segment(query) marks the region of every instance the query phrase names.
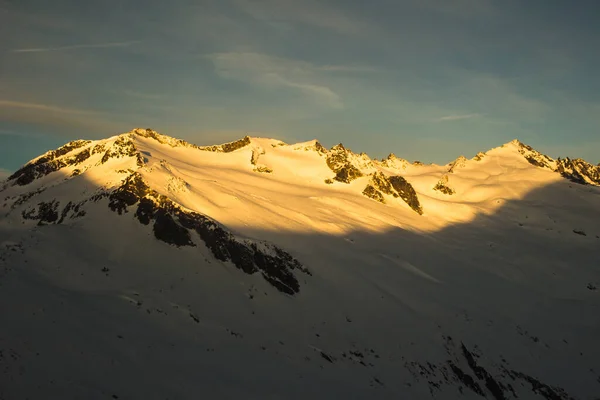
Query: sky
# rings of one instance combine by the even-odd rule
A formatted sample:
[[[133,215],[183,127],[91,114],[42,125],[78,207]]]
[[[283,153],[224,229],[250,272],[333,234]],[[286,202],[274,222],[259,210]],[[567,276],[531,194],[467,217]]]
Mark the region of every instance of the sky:
[[[101,139],[142,126],[201,145],[222,143],[248,135],[276,138],[289,143],[318,139],[327,147],[341,142],[352,150],[380,158],[392,152],[402,158],[444,164],[462,154],[468,157],[516,138],[551,156],[581,157],[595,164],[600,162],[600,50],[599,2],[595,0],[214,0],[106,0],[91,3],[79,0],[0,0],[0,175],[13,170],[39,154],[75,139]]]

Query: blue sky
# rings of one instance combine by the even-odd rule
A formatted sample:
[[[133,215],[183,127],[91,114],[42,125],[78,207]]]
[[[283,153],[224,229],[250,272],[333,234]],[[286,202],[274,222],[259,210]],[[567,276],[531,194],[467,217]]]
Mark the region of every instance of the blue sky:
[[[600,32],[600,3],[594,0],[498,0],[205,0],[108,0],[90,3],[77,0],[0,0],[0,149],[0,168],[12,170],[40,153],[77,138],[102,138],[143,126],[199,144],[213,144],[236,139],[246,134],[276,138],[289,142],[319,139],[326,147],[341,142],[356,151],[380,158],[391,152],[411,160],[444,163],[463,153],[466,157],[517,138],[554,157],[559,156],[582,157],[593,163],[600,163],[600,77],[598,73]]]

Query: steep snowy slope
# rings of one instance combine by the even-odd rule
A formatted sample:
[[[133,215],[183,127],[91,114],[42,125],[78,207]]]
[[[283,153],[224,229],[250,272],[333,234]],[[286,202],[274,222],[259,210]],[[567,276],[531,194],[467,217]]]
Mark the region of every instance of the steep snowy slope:
[[[36,158],[0,185],[0,398],[172,399],[209,398],[481,398],[593,399],[600,392],[599,297],[600,273],[600,168],[579,160],[554,160],[517,141],[444,166],[409,163],[392,155],[381,162],[338,145],[328,150],[317,141],[289,145],[277,140],[247,137],[224,145],[200,147],[144,129],[97,141],[76,141]]]

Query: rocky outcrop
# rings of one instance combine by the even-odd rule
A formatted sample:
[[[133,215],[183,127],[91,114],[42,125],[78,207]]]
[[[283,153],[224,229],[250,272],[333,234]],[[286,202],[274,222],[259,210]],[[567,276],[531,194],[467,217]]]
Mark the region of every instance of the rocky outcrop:
[[[409,206],[412,209],[420,215],[422,215],[423,211],[421,206],[416,192],[412,186],[407,180],[400,176],[392,176],[388,178],[393,187],[398,194]]]
[[[543,382],[526,373],[509,368],[506,360],[502,357],[502,363],[492,363],[482,354],[470,349],[462,341],[459,346],[447,335],[445,347],[449,359],[444,363],[420,362],[414,361],[408,362],[404,365],[413,376],[416,382],[422,382],[428,384],[432,398],[437,398],[436,393],[440,391],[443,386],[457,387],[460,393],[466,396],[468,391],[475,395],[475,398],[485,398],[497,400],[503,400],[519,398],[525,394],[525,398],[540,396],[548,400],[574,400],[564,389]],[[484,367],[483,363],[492,365]]]
[[[97,201],[107,196],[104,192],[102,192],[87,199],[76,203],[76,202],[69,201],[63,209],[59,212],[60,208],[60,203],[57,199],[38,203],[36,207],[29,208],[22,211],[21,214],[22,218],[28,220],[38,220],[38,225],[57,224],[62,224],[67,217],[72,219],[81,217],[87,214],[83,207],[83,205],[90,201]],[[13,206],[12,209],[21,204],[18,199]],[[33,193],[34,196],[44,191],[42,190]]]
[[[272,169],[264,165],[258,165],[260,166],[256,166],[253,171],[261,173],[272,173],[273,171]]]
[[[587,162],[581,159],[559,158],[555,160],[545,155],[538,152],[531,147],[516,140],[510,142],[516,145],[520,154],[531,164],[538,167],[549,169],[560,174],[565,178],[575,183],[584,185],[589,184],[596,185],[600,185],[600,167]]]
[[[369,184],[365,188],[362,193],[363,195],[381,203],[385,203],[385,201],[384,197],[381,192],[376,189],[373,185]]]
[[[91,150],[91,154],[94,155],[100,153],[102,153],[106,151],[106,145],[102,143],[98,143],[100,144],[96,144]]]
[[[406,170],[407,166],[410,164],[407,160],[399,158],[393,153],[390,153],[387,158],[383,159],[380,163],[381,166],[388,168],[390,168]]]
[[[486,155],[486,153],[484,152],[478,152],[473,158],[474,161],[481,161]]]
[[[304,143],[300,143],[292,146],[293,150],[302,151],[302,150],[307,152],[312,150],[320,155],[327,155],[328,151],[319,141],[315,140],[310,142]],[[277,144],[284,146],[289,146],[286,144]],[[271,146],[276,147],[277,145],[273,145]]]
[[[457,170],[466,166],[467,158],[461,155],[454,161],[449,164],[448,173],[453,173]]]
[[[142,156],[129,136],[123,135],[118,137],[110,147],[104,154],[101,160],[100,159],[100,164],[103,164],[110,160],[128,157],[135,157],[138,166],[144,166],[144,160]]]
[[[168,145],[171,147],[191,147],[194,146],[181,139],[172,138],[172,137],[160,134],[152,129],[146,128],[135,128],[131,133],[132,135],[136,135],[141,137],[153,139],[159,143]]]
[[[554,161],[553,159],[535,150],[531,147],[517,140],[510,142],[517,146],[518,152],[531,164],[538,167],[550,169],[551,170],[555,170]]]
[[[333,179],[339,182],[345,183],[349,183],[354,180],[363,176],[362,172],[350,162],[349,157],[350,153],[341,143],[331,148],[333,149],[327,154],[326,164],[336,174]]]
[[[229,153],[247,146],[251,144],[251,140],[249,136],[245,136],[245,137],[239,140],[219,145],[207,146],[195,146],[198,150],[216,152]]]
[[[327,153],[327,149],[323,146],[322,145],[319,141],[316,141],[315,144],[315,148],[317,152],[321,154],[325,154]]]
[[[383,194],[390,195],[396,198],[400,198],[404,201],[416,212],[422,216],[423,211],[417,196],[416,192],[410,183],[400,176],[387,176],[380,172],[376,172],[371,178],[370,182],[363,191],[362,194],[379,202],[386,203]]]
[[[228,153],[244,147],[250,144],[251,140],[249,136],[245,136],[245,137],[236,141],[218,145],[206,146],[198,146],[190,143],[182,139],[179,139],[160,134],[152,129],[137,128],[130,132],[130,135],[134,135],[155,140],[156,141],[161,144],[165,144],[171,147],[184,147],[193,148],[204,151]]]
[[[265,150],[259,147],[257,147],[252,150],[251,160],[250,161],[251,163],[254,167],[253,171],[255,172],[266,173],[271,173],[274,171],[266,165],[258,164],[260,156],[266,154]]]
[[[59,202],[55,200],[48,202],[42,202],[38,203],[37,208],[31,208],[31,209],[22,211],[22,217],[25,219],[34,220],[38,220],[38,225],[41,225],[45,223],[53,223],[57,221],[59,217],[58,212]]]
[[[92,142],[88,140],[78,140],[69,143],[55,150],[47,152],[42,156],[30,162],[8,177],[9,182],[14,180],[14,184],[22,186],[26,185],[32,182],[36,179],[47,175],[53,172],[57,171],[66,166],[76,165],[82,162],[91,156],[89,148],[72,157],[65,158],[64,156]]]
[[[124,184],[109,195],[109,207],[120,214],[128,211],[129,207],[137,205],[135,216],[144,226],[152,223],[154,235],[157,239],[176,246],[195,246],[191,233],[195,231],[218,260],[231,262],[239,269],[248,274],[261,273],[264,279],[281,292],[292,295],[299,292],[301,286],[294,272],[300,272],[310,276],[310,272],[288,253],[281,249],[266,242],[258,242],[238,237],[210,218],[202,214],[184,209],[165,196],[159,194],[147,185],[139,173],[133,173],[125,180]]]
[[[449,181],[448,175],[443,175],[441,179],[438,182],[433,188],[433,190],[438,191],[442,193],[447,195],[451,195],[455,194],[455,190],[448,186],[448,179]]]
[[[11,207],[13,209],[25,203],[31,199],[33,197],[45,191],[47,189],[45,188],[38,188],[39,189],[19,195],[13,203]]]
[[[556,164],[556,172],[560,173],[565,178],[575,183],[582,184],[589,184],[600,185],[600,166],[596,166],[581,159],[572,159],[566,158],[564,159],[558,158]]]

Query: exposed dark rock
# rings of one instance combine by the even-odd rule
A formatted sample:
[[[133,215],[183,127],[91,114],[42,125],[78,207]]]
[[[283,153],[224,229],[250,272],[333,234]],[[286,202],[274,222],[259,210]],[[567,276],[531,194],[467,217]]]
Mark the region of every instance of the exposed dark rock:
[[[465,166],[467,161],[466,157],[465,157],[461,155],[454,161],[449,164],[449,166],[448,173],[452,173],[456,171],[456,170]]]
[[[148,225],[154,216],[155,204],[153,200],[148,198],[141,198],[138,205],[137,210],[135,215],[142,224]]]
[[[362,194],[366,196],[367,197],[371,198],[376,201],[383,203],[385,203],[385,200],[381,192],[376,189],[375,188],[375,187],[371,185],[367,185],[367,187],[363,190]]]
[[[334,361],[334,358],[331,356],[322,351],[320,351],[320,353],[321,357],[325,359],[327,361],[331,363],[335,362]]]
[[[116,211],[120,214],[125,211],[127,207],[135,204],[148,193],[149,189],[139,173],[134,173],[127,178],[124,184],[109,195],[109,206],[111,210]]]
[[[328,178],[327,180],[326,178],[324,182],[327,184],[333,184],[334,182],[333,180]]]
[[[11,207],[13,209],[22,204],[23,204],[33,197],[41,193],[47,189],[45,188],[39,188],[35,190],[24,194],[21,194],[15,201]]]
[[[399,197],[407,203],[413,210],[421,215],[423,212],[416,193],[411,184],[406,181],[402,176],[393,176],[387,177],[381,172],[376,172],[372,177],[370,182],[363,191],[362,194],[366,196],[382,203],[385,203],[385,199],[382,193],[398,198]]]
[[[32,208],[25,210],[23,210],[21,214],[24,219],[37,220],[39,225],[48,224],[60,224],[71,214],[70,218],[76,218],[84,216],[85,212],[81,206],[87,202],[87,199],[79,203],[68,202],[66,206],[61,210],[59,219],[59,208],[60,204],[56,199],[49,202],[39,202],[37,208]]]
[[[247,136],[239,140],[221,145],[205,146],[199,146],[189,143],[182,139],[178,139],[163,135],[149,128],[138,128],[133,130],[130,134],[152,139],[162,144],[165,144],[171,147],[184,147],[193,148],[204,151],[221,152],[228,153],[244,147],[251,143],[251,139]]]
[[[94,155],[98,153],[102,153],[106,151],[106,147],[105,144],[98,144],[94,146],[91,151],[91,154]]]
[[[330,152],[327,155],[326,163],[331,170],[336,173],[334,179],[340,182],[349,183],[358,178],[363,176],[362,172],[351,163],[349,159],[350,151],[344,148],[344,146],[340,143],[332,148]]]
[[[574,400],[574,398],[570,396],[561,388],[553,387],[541,382],[538,380],[528,375],[518,371],[510,370],[511,371],[506,371],[513,380],[519,378],[529,383],[533,392],[542,396],[548,400]]]
[[[486,155],[486,153],[482,152],[480,152],[476,154],[473,159],[476,161],[481,161]]]
[[[315,144],[315,148],[318,152],[322,154],[326,154],[327,153],[327,149],[323,146],[322,145],[319,141],[316,141]]]
[[[519,151],[529,163],[538,167],[549,169],[559,173],[565,178],[577,184],[590,184],[600,185],[600,167],[587,162],[581,159],[574,159],[566,158],[564,159],[558,158],[554,165],[554,160],[547,156],[538,152],[531,147],[520,142],[516,141]]]
[[[197,148],[204,151],[218,152],[229,153],[247,146],[252,142],[249,136],[245,136],[245,137],[239,140],[219,145],[209,146],[194,146]]]
[[[564,158],[566,159],[557,158],[557,166],[556,170],[565,178],[570,180],[575,183],[582,184],[587,184],[592,183],[600,186],[600,167],[596,166],[581,159],[574,159]]]
[[[123,135],[118,137],[109,149],[105,153],[102,158],[100,162],[102,164],[106,163],[108,160],[117,158],[132,157],[136,157],[138,166],[144,165],[143,157],[138,151],[136,147],[130,137],[126,135]]]
[[[394,189],[389,179],[381,172],[378,172],[373,175],[372,179],[372,183],[375,188],[386,194],[391,195],[395,197],[399,197],[399,195]]]
[[[346,183],[350,183],[351,181],[363,176],[362,172],[352,165],[353,164],[348,163],[341,168],[337,170],[334,179],[340,182]]]
[[[251,158],[250,160],[251,164],[256,166],[261,155],[265,154],[263,149],[262,153],[259,149],[253,149],[252,151]]]
[[[199,318],[194,314],[195,313],[189,312],[189,315],[192,320],[196,323],[199,323],[200,322]]]
[[[266,173],[272,173],[273,171],[272,169],[266,166],[257,166],[254,170],[255,172]]]
[[[423,214],[423,211],[417,196],[416,192],[410,183],[406,181],[407,180],[400,176],[392,176],[388,178],[393,187],[398,193],[401,198],[416,212],[421,215]]]
[[[413,361],[404,365],[417,381],[421,378],[426,378],[432,395],[434,398],[433,389],[439,389],[441,385],[452,385],[454,380],[447,373],[452,373],[457,381],[481,397],[491,397],[496,400],[501,400],[518,397],[514,387],[511,383],[502,381],[502,379],[522,380],[530,384],[533,393],[540,395],[549,400],[573,400],[564,389],[548,385],[526,374],[500,366],[500,374],[494,375],[478,363],[482,356],[468,350],[463,342],[458,348],[450,336],[444,337],[445,341],[444,346],[449,356],[456,360],[463,357],[474,376],[469,374],[459,367],[459,362],[449,360],[445,363],[449,366],[449,372],[445,365],[437,366],[428,362],[426,366]],[[507,364],[506,358],[501,357],[502,363]],[[462,387],[458,389],[462,392]]]
[[[481,396],[486,397],[483,391],[477,382],[473,379],[474,378],[460,369],[460,368],[450,361],[447,361],[452,371],[458,380],[468,388],[477,394]]]
[[[455,191],[451,188],[445,185],[441,182],[438,182],[434,187],[433,189],[447,195],[451,195],[455,194]]]
[[[34,208],[27,210],[22,211],[22,216],[24,219],[37,220],[39,225],[43,225],[45,223],[53,223],[57,221],[59,217],[58,210],[59,202],[55,200],[48,202],[42,202],[38,203],[37,209]]]
[[[138,129],[140,128],[133,130],[133,133],[143,137],[150,138],[155,140],[162,144],[167,144],[167,142],[162,140],[162,135],[159,134],[151,129],[147,128],[148,129]]]
[[[214,221],[203,215],[192,212],[178,212],[178,221],[185,227],[196,231],[216,258],[222,261],[231,261],[240,269],[246,273],[251,274],[260,271],[265,279],[280,291],[289,294],[296,294],[299,290],[299,283],[292,271],[297,270],[310,275],[309,271],[290,255],[277,247],[263,242],[259,244],[247,241],[241,241]]]
[[[68,162],[69,165],[76,165],[88,159],[91,155],[90,149],[86,149],[78,153],[72,158],[69,159]]]
[[[447,195],[451,195],[455,194],[455,190],[448,186],[448,176],[444,175],[433,188],[435,190]]]
[[[59,224],[62,223],[68,214],[69,212],[73,210],[74,205],[70,200],[62,211],[60,218],[57,223]]]
[[[58,149],[48,152],[37,159],[27,164],[8,177],[8,180],[15,180],[14,184],[22,186],[26,185],[38,178],[49,174],[67,166],[75,165],[87,159],[90,155],[89,150],[85,150],[73,157],[64,160],[60,158],[77,149],[85,146],[92,142],[88,140],[77,140],[66,144]]]
[[[156,238],[169,244],[180,246],[196,246],[191,240],[190,234],[188,230],[175,222],[170,214],[163,210],[159,210],[154,216],[155,220],[153,230]]]
[[[136,218],[143,224],[147,225],[154,221],[153,229],[156,238],[176,246],[194,246],[189,230],[196,232],[218,260],[231,262],[238,268],[249,275],[260,272],[267,281],[281,292],[292,295],[298,293],[300,289],[299,281],[294,274],[296,270],[311,276],[311,273],[289,254],[276,246],[263,242],[255,242],[238,238],[215,221],[204,215],[183,209],[164,196],[149,188],[139,173],[133,173],[125,180],[124,184],[109,195],[109,207],[120,214],[137,203]]]
[[[573,229],[575,230],[572,231],[576,234],[583,236],[587,236],[587,235],[584,231],[580,230]]]
[[[536,151],[532,147],[520,142],[516,140],[512,142],[518,146],[518,150],[521,155],[531,164],[538,167],[554,170],[552,164],[553,160],[549,157]]]
[[[464,344],[461,344],[462,353],[471,369],[480,380],[484,380],[486,388],[487,388],[496,400],[505,400],[506,398],[504,395],[504,390],[496,380],[492,376],[486,369],[478,365],[472,353],[468,351],[468,350]]]

